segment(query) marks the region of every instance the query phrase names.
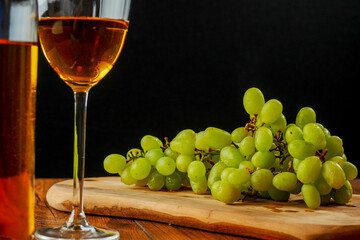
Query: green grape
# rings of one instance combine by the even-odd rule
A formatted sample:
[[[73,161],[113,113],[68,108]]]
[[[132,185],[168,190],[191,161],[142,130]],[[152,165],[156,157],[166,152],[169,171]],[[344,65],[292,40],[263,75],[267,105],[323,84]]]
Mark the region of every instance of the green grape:
[[[241,154],[247,157],[251,155],[255,152],[255,144],[254,137],[250,136],[246,136],[240,143],[239,146],[239,150]]]
[[[251,119],[254,117],[256,117],[256,121],[255,125],[258,129],[259,128],[263,126],[269,128],[271,128],[271,125],[269,123],[265,123],[261,120],[260,115],[254,116],[252,114]]]
[[[226,168],[222,171],[221,176],[221,180],[227,181],[228,177],[233,170],[237,168],[233,168],[227,167],[229,168]]]
[[[151,173],[153,172],[151,170],[150,173],[147,177],[143,178],[145,179],[137,180],[137,181],[135,185],[136,186],[145,187],[147,185],[148,181],[149,178]]]
[[[357,177],[358,171],[355,165],[347,161],[344,151],[342,139],[336,136],[331,136],[329,130],[316,121],[316,113],[312,108],[306,107],[300,109],[296,117],[295,124],[288,124],[280,101],[273,99],[266,102],[261,91],[256,88],[250,88],[245,92],[243,100],[244,108],[250,116],[250,132],[244,127],[235,128],[231,133],[211,126],[197,133],[190,129],[181,130],[172,141],[164,147],[162,141],[155,137],[147,134],[139,141],[143,150],[135,148],[128,151],[126,158],[118,154],[111,154],[104,159],[104,169],[110,173],[119,173],[124,184],[142,186],[148,185],[150,190],[160,190],[165,188],[171,191],[178,191],[182,185],[191,187],[195,194],[206,194],[209,188],[213,197],[225,203],[230,204],[240,199],[242,193],[251,195],[257,192],[259,196],[270,198],[276,201],[288,201],[290,194],[302,193],[305,203],[309,208],[316,209],[322,204],[329,204],[331,196],[338,204],[346,204],[352,196],[352,188],[349,181]],[[256,124],[254,130],[251,124]]]
[[[252,161],[242,161],[241,163],[240,161],[239,168],[240,169],[247,169],[249,171],[253,171],[255,170],[255,166],[250,162]]]
[[[327,205],[330,204],[331,199],[331,195],[329,194],[325,195],[320,195],[321,202],[321,206]]]
[[[306,184],[311,183],[316,180],[321,172],[322,168],[322,164],[320,159],[316,156],[312,156],[306,158],[299,163],[297,171],[297,177],[302,183]]]
[[[176,138],[180,139],[183,138],[190,139],[194,141],[195,141],[196,137],[196,133],[192,130],[190,129],[186,129],[181,131],[176,135],[175,139]]]
[[[285,134],[288,129],[289,128],[293,126],[297,126],[293,123],[291,123],[287,124],[287,125],[283,132],[284,132],[283,139],[285,141],[286,141]]]
[[[274,152],[266,151],[267,152],[258,151],[253,155],[251,159],[251,163],[256,167],[254,168],[263,168],[268,169],[272,167],[274,165],[276,157],[275,159],[275,157]]]
[[[234,143],[240,143],[247,135],[248,137],[248,130],[245,129],[245,127],[240,127],[233,130],[233,132],[231,134],[231,138]]]
[[[326,161],[323,165],[321,171],[321,173],[325,181],[333,188],[338,189],[342,187],[346,181],[346,177],[344,172],[342,168],[337,163],[330,161]]]
[[[272,133],[270,129],[266,127],[261,127],[256,131],[254,139],[255,147],[258,151],[267,151],[271,148],[273,141],[273,137]]]
[[[296,188],[297,184],[297,177],[294,173],[288,172],[283,172],[274,176],[273,180],[272,181],[273,186],[279,190],[284,191],[290,191]]]
[[[326,145],[326,137],[323,131],[317,124],[313,123],[307,123],[303,128],[303,137],[305,141],[310,143],[315,146],[315,147],[317,150],[322,149],[324,149]]]
[[[250,179],[250,172],[245,169],[234,169],[228,174],[227,179],[227,181],[232,184],[237,185],[243,184],[247,183]]]
[[[345,174],[347,180],[352,180],[356,178],[358,174],[358,171],[355,165],[350,162],[346,161],[345,163],[344,161],[343,167],[342,167]]]
[[[251,161],[252,156],[256,153],[254,153],[248,156],[245,156],[245,160],[247,161]]]
[[[247,183],[243,184],[240,185],[240,191],[243,193],[251,193],[252,191],[250,179]]]
[[[187,172],[188,167],[190,163],[194,160],[194,155],[189,155],[181,154],[177,157],[176,161],[176,165],[177,169],[181,172]]]
[[[295,158],[293,158],[292,166],[295,172],[296,173],[297,173],[298,167],[300,163],[302,160]]]
[[[325,180],[322,176],[321,174],[320,174],[313,184],[318,190],[320,194],[321,195],[325,195],[329,194],[332,188],[331,187]]]
[[[344,154],[344,149],[342,146],[341,150],[336,154],[339,156],[343,156]]]
[[[182,179],[180,174],[176,171],[172,173],[172,174],[165,177],[165,188],[169,190],[170,191],[176,191],[180,189],[182,184]]]
[[[213,127],[209,127],[205,130],[204,139],[205,141],[210,148],[215,149],[220,149],[231,144],[232,141],[230,133],[221,129]]]
[[[269,99],[264,105],[260,113],[260,117],[261,119],[264,123],[268,123],[270,124],[278,120],[281,116],[283,108],[281,102],[275,99]]]
[[[289,191],[289,193],[294,194],[298,194],[302,191],[301,190],[303,184],[302,183],[298,181],[296,187],[292,190]]]
[[[187,175],[188,174],[184,173],[179,172],[180,175],[181,173],[182,179],[182,186],[187,187],[191,187],[190,180]]]
[[[210,162],[211,160],[206,158],[205,162],[204,160],[203,162],[205,166],[206,170],[207,168],[207,174],[209,169],[210,170],[214,164],[215,163]],[[196,160],[200,160],[202,159],[198,157],[200,156],[196,156],[195,158]]]
[[[154,172],[150,174],[147,185],[149,189],[157,191],[162,189],[164,187],[165,183],[165,176],[161,175],[159,172],[155,171]]]
[[[227,203],[225,204],[230,204],[240,199],[241,195],[240,189],[237,187],[225,181],[219,181],[215,182],[213,187],[211,190],[213,197],[222,202]]]
[[[272,199],[268,192],[269,191],[258,191],[258,194],[260,198],[267,199]]]
[[[159,173],[165,176],[171,175],[175,171],[176,167],[176,164],[174,159],[164,156],[166,157],[162,157],[159,159],[158,160],[156,164],[156,168]]]
[[[206,168],[203,162],[199,161],[196,160],[191,162],[188,167],[188,176],[191,181],[198,181],[202,179],[205,176],[206,172]]]
[[[340,167],[341,167],[343,168],[345,161],[342,157],[338,156],[335,156],[331,158],[327,161],[332,161],[340,165]]]
[[[156,149],[151,149],[146,152],[145,157],[150,160],[151,165],[154,166],[155,166],[158,159],[160,159],[160,158],[165,156],[163,150],[159,148],[154,148]]]
[[[207,180],[205,176],[198,181],[191,181],[190,179],[190,184],[193,192],[197,194],[203,194],[207,193],[208,188],[207,184]]]
[[[210,187],[211,194],[214,198],[215,199],[219,200],[218,199],[217,193],[220,191],[218,191],[222,182],[221,180],[218,180],[213,183],[211,189]]]
[[[267,191],[271,199],[273,199],[275,201],[279,201],[284,202],[288,201],[289,197],[290,197],[290,193],[288,191],[284,191],[280,190],[273,186],[271,186]]]
[[[125,167],[126,165],[126,161],[125,157],[119,154],[110,154],[104,159],[103,164],[105,171],[112,174],[121,172]]]
[[[188,138],[174,138],[170,143],[170,145],[171,149],[181,154],[191,155],[194,154],[195,148],[195,140]]]
[[[337,191],[332,190],[330,193],[331,197],[333,198],[336,203],[341,204],[346,204],[351,199],[353,190],[351,185],[349,181],[346,181],[343,186],[339,189],[335,190]]]
[[[294,140],[290,142],[288,146],[288,150],[291,156],[293,157],[301,160],[306,158],[307,157],[315,155],[316,151],[315,147],[310,143],[306,142],[303,140]]]
[[[274,142],[273,142],[271,147],[269,151],[275,152],[274,153],[274,155],[278,157],[280,157],[281,154],[279,150],[278,149],[278,145]]]
[[[251,174],[250,180],[252,188],[257,191],[267,191],[272,185],[273,174],[272,173],[269,169],[260,169]]]
[[[176,170],[180,175],[182,179],[187,178],[187,173],[181,172],[177,170]]]
[[[252,115],[259,114],[264,105],[265,102],[264,97],[261,91],[257,88],[254,87],[249,89],[245,92],[243,99],[243,104],[246,112],[250,115]]]
[[[328,136],[326,143],[326,147],[325,147],[328,151],[325,156],[326,159],[329,159],[337,155],[341,155],[340,156],[343,154],[339,154],[342,152],[343,144],[342,139],[337,136],[330,136],[329,138]]]
[[[149,150],[158,148],[163,147],[163,143],[156,137],[149,135],[145,135],[141,140],[140,142],[141,146],[144,151],[148,151]]]
[[[179,155],[180,154],[176,152],[169,147],[164,150],[164,155],[173,159],[176,160]]]
[[[321,202],[320,195],[317,189],[314,185],[308,184],[304,184],[302,187],[301,191],[303,196],[304,201],[308,207],[312,209],[316,209],[320,207]]]
[[[147,177],[149,174],[151,170],[151,165],[150,160],[149,160],[146,158],[140,158],[142,157],[138,158],[131,164],[130,171],[130,173],[132,177],[138,180],[141,180]]]
[[[295,125],[291,125],[293,126],[288,127],[285,132],[285,138],[287,142],[288,143],[289,143],[294,140],[303,140],[303,133],[301,129],[297,126]]]
[[[226,167],[227,169],[227,165],[224,162],[220,161],[219,160],[211,169],[208,178],[207,184],[210,189],[211,189],[213,184],[217,181],[221,180],[221,174]]]
[[[236,168],[239,166],[240,162],[245,160],[244,158],[238,149],[233,146],[227,146],[223,148],[222,149],[220,152],[220,157],[223,162],[229,167],[233,167]]]
[[[126,158],[129,159],[136,157],[141,157],[143,153],[144,152],[140,149],[136,148],[133,148],[129,150],[126,155]]]
[[[326,137],[327,138],[331,136],[331,135],[328,129],[324,128],[324,130],[323,130]]]
[[[220,161],[220,154],[214,154],[216,153],[212,154],[211,153],[209,160],[210,160],[215,164]]]
[[[331,135],[328,129],[323,126],[322,124],[318,123],[315,124],[320,127],[324,133],[324,134],[326,138],[326,139],[331,136]]]
[[[316,114],[314,110],[312,108],[308,107],[302,107],[297,114],[295,124],[296,122],[296,125],[302,129],[303,129],[304,126],[309,123],[315,123],[316,121]]]
[[[201,150],[206,151],[210,148],[206,142],[205,139],[205,131],[201,131],[196,134],[195,147],[197,149]]]
[[[289,156],[284,159],[283,159],[282,155],[277,155],[275,154],[276,157],[275,162],[273,166],[275,169],[275,171],[287,172],[289,167],[290,162],[293,158]],[[275,153],[277,153],[276,151]]]
[[[121,175],[121,180],[124,184],[129,185],[131,185],[136,184],[137,180],[138,179],[133,178],[130,172],[131,166],[133,164],[130,164],[121,172],[120,177]]]
[[[272,132],[275,134],[279,133],[277,132],[282,132],[286,129],[287,123],[286,118],[284,114],[281,114],[279,118],[274,122],[270,124]]]

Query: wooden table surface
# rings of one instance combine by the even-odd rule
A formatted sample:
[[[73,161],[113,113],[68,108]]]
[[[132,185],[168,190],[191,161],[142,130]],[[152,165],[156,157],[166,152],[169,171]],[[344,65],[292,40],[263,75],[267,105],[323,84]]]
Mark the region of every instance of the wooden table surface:
[[[243,237],[216,233],[190,228],[143,220],[101,216],[87,215],[87,219],[91,224],[99,227],[115,229],[120,232],[120,239],[154,239],[159,240],[163,239],[172,240],[201,239],[213,240],[217,239],[232,240],[249,239]],[[35,209],[36,229],[47,227],[57,227],[65,223],[69,217],[69,213],[58,211],[49,206],[46,201],[46,194],[48,189],[57,182],[65,180],[66,179],[36,179],[35,183],[36,187],[36,205]],[[360,178],[352,181],[354,191],[355,195],[360,193]]]

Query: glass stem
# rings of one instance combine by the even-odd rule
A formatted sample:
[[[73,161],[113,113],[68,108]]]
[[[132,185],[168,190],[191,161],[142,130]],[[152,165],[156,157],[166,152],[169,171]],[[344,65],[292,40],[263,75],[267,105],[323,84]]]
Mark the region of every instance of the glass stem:
[[[84,181],[85,159],[85,150],[86,128],[86,119],[87,109],[88,91],[84,92],[74,92],[74,98],[75,102],[74,107],[74,151],[73,184],[73,206],[71,215],[67,223],[67,227],[75,230],[81,228],[85,228],[89,225],[86,219],[85,213],[83,212],[84,198],[83,191],[84,193]]]

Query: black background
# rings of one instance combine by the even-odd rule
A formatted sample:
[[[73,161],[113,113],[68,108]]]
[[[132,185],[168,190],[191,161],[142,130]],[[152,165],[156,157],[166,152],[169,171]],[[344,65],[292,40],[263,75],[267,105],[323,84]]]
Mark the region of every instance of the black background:
[[[195,0],[133,0],[132,5],[129,31],[123,51],[111,72],[96,86],[90,90],[88,104],[86,177],[109,175],[103,170],[102,161],[110,153],[125,154],[131,148],[140,147],[140,138],[149,133],[162,139],[166,137],[173,138],[178,131],[187,128],[200,131],[211,125],[230,131],[243,125],[250,120],[242,105],[243,93],[250,87],[256,86],[262,90],[266,99],[276,98],[282,102],[288,123],[295,121],[297,111],[304,106],[313,107],[317,114],[317,120],[329,129],[331,133],[342,138],[348,160],[360,167],[358,156],[358,90],[360,71],[360,2],[356,0],[339,1],[335,0],[313,1]],[[36,147],[36,177],[72,177],[73,137],[73,91],[59,79],[40,52],[37,104]]]

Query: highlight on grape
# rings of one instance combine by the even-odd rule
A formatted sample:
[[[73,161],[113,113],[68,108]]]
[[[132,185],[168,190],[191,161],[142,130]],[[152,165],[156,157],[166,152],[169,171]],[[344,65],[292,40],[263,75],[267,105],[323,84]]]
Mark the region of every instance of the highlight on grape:
[[[125,156],[118,154],[111,154],[105,158],[103,164],[106,171],[112,174],[119,174],[123,183],[129,185],[147,186],[151,190],[157,191],[161,190],[176,191],[183,187],[191,188],[194,193],[199,194],[211,193],[214,198],[227,204],[245,200],[249,198],[265,198],[277,201],[288,201],[291,194],[301,194],[306,205],[312,209],[316,209],[333,201],[339,204],[346,204],[352,196],[352,187],[349,181],[355,179],[358,173],[356,166],[348,161],[344,151],[342,138],[332,135],[329,130],[317,121],[315,111],[309,107],[304,107],[299,110],[294,123],[288,124],[284,114],[282,103],[276,99],[265,100],[263,93],[257,88],[253,87],[247,90],[243,97],[243,105],[250,118],[249,122],[235,129],[231,133],[215,127],[209,127],[197,133],[190,129],[181,130],[170,142],[166,137],[164,142],[155,136],[147,135],[140,140],[141,149],[137,148],[129,150]]]

